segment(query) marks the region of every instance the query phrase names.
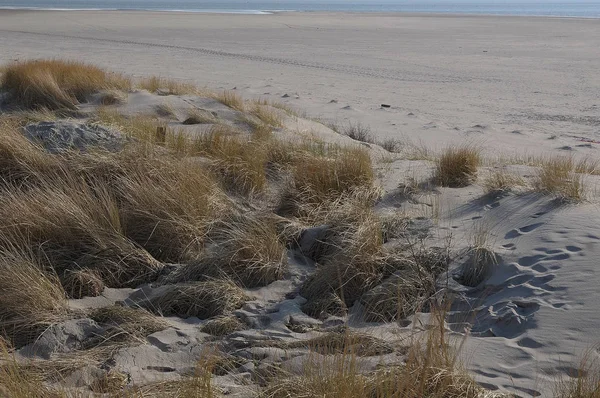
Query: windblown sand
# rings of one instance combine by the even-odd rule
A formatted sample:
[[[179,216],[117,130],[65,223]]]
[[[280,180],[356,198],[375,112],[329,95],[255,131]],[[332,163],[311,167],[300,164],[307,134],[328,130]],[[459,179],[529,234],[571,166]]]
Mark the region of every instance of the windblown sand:
[[[0,16],[0,62],[37,58],[64,58],[80,60],[138,76],[161,75],[217,89],[235,89],[245,97],[261,97],[282,102],[312,117],[341,124],[361,122],[379,139],[394,138],[436,150],[452,143],[472,142],[484,147],[484,156],[514,158],[528,154],[598,158],[600,142],[600,78],[598,74],[600,33],[598,20],[518,17],[485,17],[312,13],[286,13],[271,15],[229,15],[129,12],[33,12],[1,11]],[[598,210],[597,177],[589,182],[590,200],[578,205],[562,205],[552,198],[535,193],[486,197],[479,185],[458,189],[441,188],[435,202],[440,240],[450,236],[457,251],[469,245],[475,230],[485,230],[491,247],[500,260],[478,287],[452,286],[464,308],[451,313],[448,327],[459,334],[470,329],[463,352],[469,368],[481,384],[489,389],[529,396],[550,396],[553,380],[569,375],[584,352],[598,342],[600,326],[599,302],[600,214]],[[398,185],[429,172],[423,162],[397,159],[381,170],[387,205],[406,208],[401,195],[396,195]],[[536,172],[527,166],[511,166],[524,179]],[[265,297],[276,296],[277,285],[264,290]]]

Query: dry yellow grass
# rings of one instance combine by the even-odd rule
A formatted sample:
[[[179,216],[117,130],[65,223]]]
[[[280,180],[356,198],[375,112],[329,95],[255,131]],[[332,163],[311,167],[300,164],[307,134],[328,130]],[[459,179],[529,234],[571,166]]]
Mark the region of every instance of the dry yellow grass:
[[[149,92],[161,95],[176,95],[199,94],[200,90],[195,85],[188,83],[165,78],[158,76],[150,76],[152,77],[143,78],[135,83],[136,87],[149,91]]]
[[[406,363],[402,365],[391,365],[374,372],[360,372],[361,358],[355,353],[351,336],[344,344],[341,353],[324,357],[309,357],[300,376],[287,375],[282,378],[276,378],[259,397],[266,398],[310,398],[314,397],[335,398],[361,398],[365,397],[378,398],[400,397],[405,398],[481,398],[485,392],[479,385],[462,370],[457,359],[457,355],[450,346],[444,330],[443,315],[436,322],[422,342],[415,340],[408,350]]]
[[[484,180],[482,184],[484,188],[487,193],[499,193],[508,192],[517,187],[525,185],[525,181],[519,176],[514,174],[509,173],[503,170],[495,170],[488,174]]]
[[[65,294],[56,275],[50,270],[46,270],[43,265],[36,261],[34,254],[13,248],[13,250],[0,251],[0,334],[18,348],[33,341],[44,330],[51,325],[69,317],[69,311]]]
[[[206,319],[227,314],[236,309],[240,308],[248,298],[238,286],[231,282],[223,280],[212,280],[208,281],[174,285],[170,285],[163,291],[161,295],[141,304],[151,312],[165,316],[175,315],[184,318],[195,316],[201,319]]]
[[[233,109],[243,112],[245,111],[245,104],[243,98],[236,93],[232,91],[228,90],[224,90],[213,94],[213,98],[225,105]]]
[[[534,181],[534,186],[536,190],[544,193],[555,195],[563,200],[577,202],[585,199],[585,193],[584,176],[578,172],[578,165],[572,157],[554,157],[547,158],[541,166],[539,171]],[[581,165],[580,170],[583,170],[585,165]]]
[[[566,376],[559,378],[555,384],[553,393],[556,398],[600,398],[600,363],[597,357],[597,349],[592,348],[586,352],[580,362],[577,366],[577,370]]]
[[[26,108],[35,109],[43,108],[52,109],[75,109],[80,102],[85,102],[90,95],[102,90],[112,89],[121,90],[128,90],[132,87],[130,80],[122,75],[109,73],[102,69],[94,66],[78,62],[53,60],[36,60],[8,65],[2,77],[1,88],[9,93],[13,101]]]
[[[282,278],[287,265],[286,248],[280,239],[277,224],[277,219],[270,214],[259,214],[230,215],[212,225],[209,237],[211,244],[201,259],[181,268],[174,278],[179,281],[202,280],[213,277],[226,277],[245,287],[250,288],[267,285]]]
[[[450,187],[463,187],[469,185],[476,177],[478,168],[481,162],[480,153],[479,149],[471,145],[462,145],[464,146],[448,147],[440,156],[436,162],[436,179],[440,185]]]
[[[283,123],[281,116],[276,109],[268,105],[263,105],[258,103],[254,103],[250,110],[250,114],[256,117],[263,123],[269,126],[278,127],[282,127]]]
[[[327,156],[313,156],[309,155],[298,157],[294,163],[293,173],[295,189],[301,192],[308,192],[318,200],[325,200],[329,197],[336,196],[349,192],[356,188],[372,186],[374,176],[370,156],[366,150],[356,147],[345,147],[333,152]]]

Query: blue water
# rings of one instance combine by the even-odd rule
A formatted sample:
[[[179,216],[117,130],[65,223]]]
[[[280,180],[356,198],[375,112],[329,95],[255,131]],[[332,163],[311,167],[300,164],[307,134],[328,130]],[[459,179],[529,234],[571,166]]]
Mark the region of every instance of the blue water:
[[[168,10],[172,11],[225,12],[260,13],[271,10],[320,11],[383,12],[410,12],[469,14],[522,15],[566,16],[577,17],[600,17],[600,0],[580,0],[571,2],[554,0],[521,2],[514,0],[425,0],[421,1],[413,0],[304,0],[300,1],[290,0],[271,1],[249,0],[179,0],[175,1],[163,0],[0,0],[0,8],[76,9]]]

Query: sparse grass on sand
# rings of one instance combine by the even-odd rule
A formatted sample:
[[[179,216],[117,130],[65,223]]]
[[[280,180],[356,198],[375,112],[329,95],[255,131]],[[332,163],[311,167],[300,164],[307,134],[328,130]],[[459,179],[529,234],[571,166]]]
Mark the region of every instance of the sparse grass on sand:
[[[491,194],[499,194],[511,191],[516,187],[523,186],[525,185],[525,181],[519,176],[508,172],[504,170],[500,169],[501,170],[495,170],[486,176],[482,183],[486,193]]]
[[[218,101],[227,106],[235,110],[242,112],[244,112],[245,108],[245,104],[243,98],[235,92],[228,90],[224,90],[216,93],[213,93],[213,97]]]
[[[584,176],[579,172],[584,172],[589,170],[588,164],[576,163],[572,157],[552,157],[545,160],[541,165],[538,173],[534,180],[534,188],[538,191],[549,194],[555,195],[565,201],[579,202],[585,199],[585,191]]]
[[[472,145],[459,146],[449,147],[441,154],[437,160],[436,171],[436,179],[440,185],[450,187],[463,187],[468,185],[473,182],[477,175],[477,170],[481,162],[480,150]]]
[[[585,352],[576,370],[571,372],[568,376],[564,376],[558,379],[554,387],[553,393],[556,398],[600,398],[600,364],[597,355],[597,346]]]
[[[143,89],[155,94],[168,96],[169,95],[199,94],[200,90],[192,84],[158,76],[152,76],[141,79],[134,83],[136,87]]]
[[[15,103],[25,108],[32,109],[44,108],[53,110],[62,108],[73,109],[81,102],[87,101],[90,95],[100,91],[113,89],[120,90],[128,90],[132,87],[130,80],[122,75],[110,73],[98,67],[74,61],[44,60],[35,60],[8,65],[4,72],[0,86],[3,90],[7,91]]]
[[[366,126],[359,122],[354,123],[350,122],[348,125],[343,128],[342,133],[343,134],[355,140],[362,142],[370,143],[374,143],[375,141],[371,131],[370,127]]]
[[[435,397],[462,398],[480,398],[486,392],[458,366],[457,354],[450,346],[444,328],[443,315],[439,315],[440,319],[432,327],[425,338],[424,342],[415,341],[409,348],[404,365],[390,365],[373,372],[360,371],[361,359],[355,352],[356,348],[351,335],[343,345],[340,353],[323,357],[316,355],[305,360],[305,365],[300,376],[288,375],[274,379],[259,397],[266,398],[307,398],[311,397],[348,398],[371,397],[376,398],[399,397],[412,398]]]
[[[186,116],[182,124],[186,125],[207,124],[213,124],[218,121],[217,117],[208,111],[194,108],[187,110]]]

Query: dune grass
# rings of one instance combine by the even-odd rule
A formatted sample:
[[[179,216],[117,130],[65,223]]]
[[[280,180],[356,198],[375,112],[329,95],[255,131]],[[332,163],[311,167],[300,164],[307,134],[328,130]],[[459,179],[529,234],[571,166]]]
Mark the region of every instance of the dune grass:
[[[139,303],[140,305],[152,312],[160,315],[167,316],[175,315],[184,318],[195,316],[201,319],[207,319],[212,317],[224,315],[232,311],[241,307],[247,298],[241,289],[233,283],[225,280],[210,280],[210,281],[173,285],[167,286],[162,294],[146,302]]]
[[[15,347],[20,347],[33,341],[44,330],[49,326],[70,316],[65,293],[56,275],[37,261],[33,253],[28,253],[15,249],[9,251],[4,249],[0,254],[0,334]]]
[[[151,76],[140,79],[134,83],[137,88],[143,89],[155,94],[168,96],[169,95],[175,95],[198,94],[200,91],[195,85],[188,83],[162,77],[158,76]]]
[[[230,90],[224,90],[213,94],[214,99],[231,108],[238,111],[243,112],[245,111],[245,105],[244,101],[242,97],[236,93]]]
[[[482,183],[482,184],[487,194],[499,194],[512,191],[514,188],[525,185],[525,181],[520,176],[509,173],[504,170],[500,169],[501,170],[495,170],[486,176]]]
[[[436,172],[435,177],[440,185],[450,187],[463,187],[468,185],[473,182],[477,175],[477,170],[481,162],[480,150],[474,146],[470,145],[463,145],[461,146],[453,146],[446,148],[436,161]]]
[[[182,124],[186,125],[207,124],[213,124],[217,122],[218,118],[211,113],[207,111],[199,109],[193,108],[187,111],[186,116]]]
[[[554,397],[559,398],[596,398],[600,397],[600,363],[597,357],[597,347],[586,351],[580,361],[576,366],[576,370],[565,376],[563,376],[557,380],[554,386],[553,393]]]
[[[555,195],[565,201],[579,202],[585,199],[585,189],[584,176],[579,172],[588,170],[585,164],[578,163],[571,157],[553,157],[545,159],[541,166],[534,180],[534,188],[538,191],[549,194]]]
[[[250,288],[267,285],[282,278],[287,266],[286,248],[280,238],[275,218],[267,214],[247,214],[245,215],[230,215],[214,223],[209,234],[211,245],[204,254],[203,258],[184,267],[178,272],[176,278],[180,281],[188,281],[201,280],[212,277],[225,276],[236,282],[242,286]]]
[[[7,66],[2,76],[0,87],[8,92],[14,102],[22,107],[30,109],[37,109],[44,108],[53,110],[63,108],[75,110],[79,103],[87,101],[90,95],[103,90],[131,90],[131,81],[122,75],[111,73],[95,66],[73,61],[47,60],[35,60],[11,64]]]
[[[211,335],[220,337],[225,336],[232,333],[236,331],[243,330],[247,328],[245,324],[241,322],[238,318],[232,315],[226,315],[224,316],[218,316],[208,321],[201,329],[203,333],[207,333]]]
[[[384,398],[393,397],[416,398],[430,397],[459,398],[481,398],[485,392],[459,365],[458,351],[452,348],[444,329],[443,315],[436,315],[436,320],[422,341],[416,340],[410,345],[404,365],[389,365],[373,372],[360,371],[362,358],[356,354],[352,335],[343,344],[339,353],[323,357],[316,356],[306,359],[301,375],[297,376],[288,375],[274,379],[260,396],[262,398],[285,398],[289,397],[302,398],[316,397],[337,398],[357,398],[361,397]]]

